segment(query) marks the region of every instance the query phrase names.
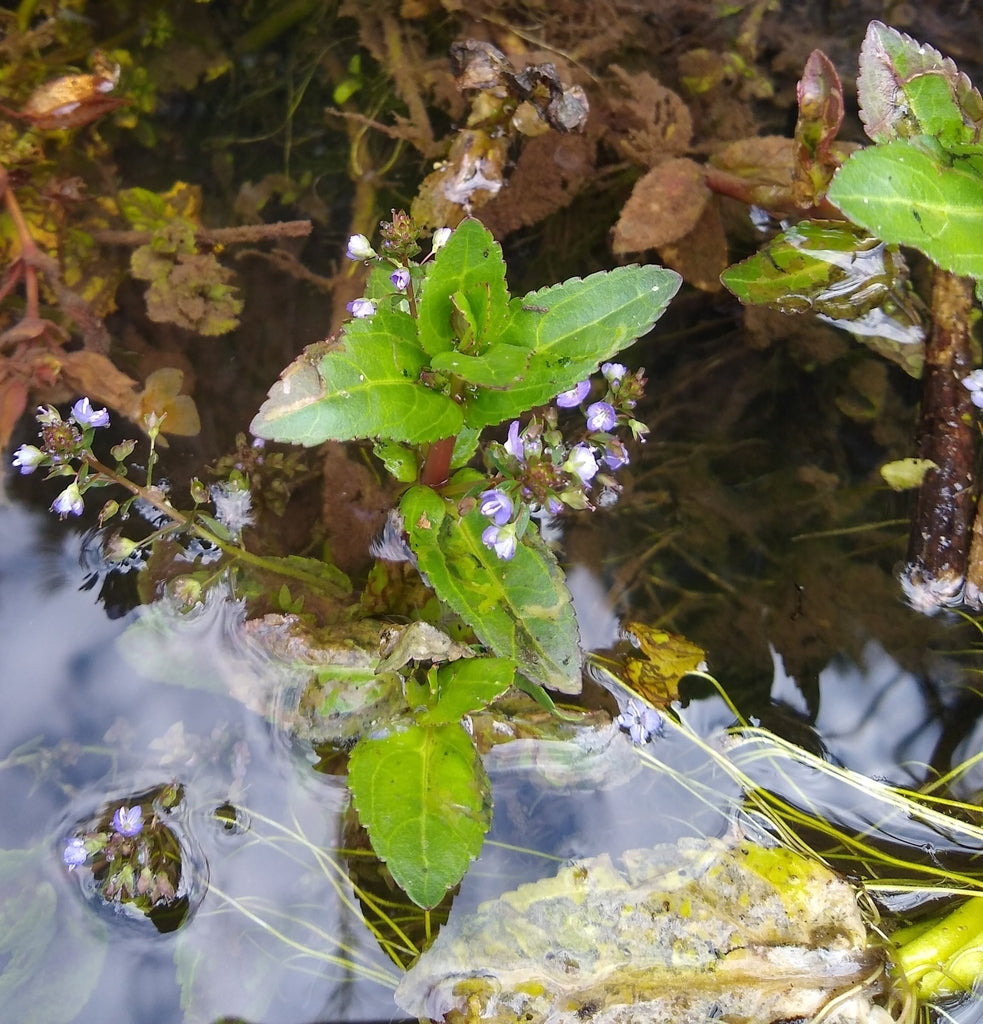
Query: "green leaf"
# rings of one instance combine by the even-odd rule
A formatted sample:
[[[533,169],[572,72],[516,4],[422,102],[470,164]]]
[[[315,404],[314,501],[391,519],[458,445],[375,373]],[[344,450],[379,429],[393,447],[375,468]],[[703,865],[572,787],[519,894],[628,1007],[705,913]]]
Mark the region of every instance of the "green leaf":
[[[252,563],[258,571],[267,571],[287,577],[320,593],[332,596],[340,596],[352,593],[352,586],[350,578],[334,565],[321,559],[296,555],[287,556],[263,556],[262,564]]]
[[[413,318],[403,312],[380,307],[373,316],[345,324],[338,343],[311,346],[284,371],[250,426],[254,434],[268,439],[311,446],[327,441],[372,437],[415,443],[455,435],[463,423],[460,407],[448,397],[417,382],[418,375],[425,365],[425,357],[418,345]]]
[[[898,491],[920,487],[926,474],[932,469],[939,470],[938,465],[933,461],[928,459],[906,458],[889,462],[880,467],[880,474],[885,481],[893,490]]]
[[[521,379],[531,356],[528,349],[513,345],[494,344],[481,355],[475,357],[452,349],[435,355],[430,363],[435,371],[456,375],[471,384],[494,388],[506,388]]]
[[[415,449],[390,441],[380,441],[374,445],[373,452],[383,463],[386,470],[399,482],[410,483],[417,479],[419,471],[419,458]]]
[[[554,556],[532,530],[518,545],[515,556],[509,561],[500,560],[480,539],[489,522],[477,509],[460,519],[435,492],[425,487],[413,487],[404,495],[400,506],[412,550],[439,598],[448,604],[474,631],[481,642],[495,655],[516,661],[520,671],[532,682],[567,694],[577,694],[581,689],[579,636],[570,596]]]
[[[432,683],[436,688],[436,702],[417,717],[421,724],[436,725],[457,722],[465,715],[482,709],[506,691],[514,682],[517,665],[513,659],[489,657],[464,659],[442,665],[432,670]]]
[[[470,319],[475,338],[486,343],[497,336],[506,318],[509,297],[505,281],[506,268],[499,245],[479,221],[468,218],[453,231],[445,246],[439,250],[422,283],[417,306],[420,343],[429,356],[457,348],[461,338],[460,314]]]
[[[944,58],[937,50],[877,21],[871,21],[861,48],[857,86],[861,117],[869,137],[878,143],[921,135],[934,136],[947,145],[978,141],[983,123],[983,100],[966,75],[960,72],[950,58]]]
[[[744,303],[764,305],[788,314],[811,312],[828,322],[854,334],[859,341],[905,368],[914,377],[920,376],[924,362],[924,330],[916,306],[910,300],[906,269],[898,252],[854,225],[842,222],[805,221],[788,228],[747,259],[726,269],[720,281]]]
[[[465,409],[465,421],[474,428],[496,424],[549,401],[557,394],[572,387],[596,371],[598,367],[646,333],[660,317],[681,284],[679,275],[660,266],[625,266],[609,272],[598,272],[583,280],[576,278],[511,301],[508,321],[500,338],[501,343],[529,350],[529,361],[523,376],[505,391],[482,388],[468,399]]]
[[[963,276],[983,278],[983,178],[957,160],[953,166],[946,166],[923,149],[899,140],[855,152],[838,171],[829,189],[828,198],[848,217],[885,241],[910,246],[923,252],[941,268]]]
[[[371,839],[373,849],[414,904],[427,908],[438,904],[448,889],[458,883],[479,853],[491,820],[490,783],[469,735],[459,723],[432,726],[417,725],[385,737],[362,739],[351,753],[348,779],[356,810]]]
[[[57,890],[45,876],[50,851],[36,848],[31,850],[0,850],[0,1005],[5,1019],[23,1024],[66,1024],[75,1020],[97,985],[107,947],[104,924],[92,915],[83,915],[73,908],[59,912]]]

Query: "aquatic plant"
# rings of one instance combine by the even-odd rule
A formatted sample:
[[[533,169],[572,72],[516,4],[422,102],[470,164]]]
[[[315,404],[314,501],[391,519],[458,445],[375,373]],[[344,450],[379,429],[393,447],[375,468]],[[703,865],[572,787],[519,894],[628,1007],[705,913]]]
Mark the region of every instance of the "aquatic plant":
[[[398,212],[383,230],[380,256],[361,235],[349,240],[349,256],[373,264],[366,295],[350,302],[352,318],[332,340],[310,347],[285,372],[252,424],[260,438],[304,444],[373,438],[381,461],[406,488],[395,521],[396,538],[441,601],[428,634],[424,614],[384,645],[374,673],[406,696],[399,716],[358,735],[350,755],[349,781],[357,809],[377,852],[413,900],[430,908],[459,880],[478,851],[491,819],[487,777],[464,720],[516,685],[552,708],[548,691],[579,693],[581,660],[574,610],[555,556],[533,523],[567,509],[586,510],[613,499],[619,487],[614,474],[629,461],[628,441],[644,439],[646,428],[632,414],[644,387],[644,376],[610,360],[653,326],[679,285],[679,275],[661,268],[630,266],[510,298],[500,247],[475,219],[436,234],[424,260],[412,219]],[[21,445],[12,460],[22,474],[46,468],[50,477],[70,478],[51,506],[60,517],[81,515],[90,489],[121,484],[131,496],[104,504],[99,522],[125,517],[139,499],[161,517],[161,525],[140,543],[118,535],[110,548],[119,562],[132,562],[164,538],[183,534],[207,545],[201,574],[181,572],[180,593],[192,604],[225,565],[247,565],[308,583],[337,602],[347,581],[331,567],[312,559],[270,559],[251,554],[242,543],[242,529],[251,522],[249,482],[240,477],[209,490],[193,481],[192,498],[215,503],[215,515],[180,511],[153,478],[156,437],[166,421],[151,414],[144,423],[152,443],[145,485],[130,481],[125,464],[136,442],[114,446],[115,467],[106,466],[92,451],[96,431],[109,425],[109,412],[82,398],[65,421],[54,408],[40,409],[41,445]],[[511,419],[505,440],[482,440],[482,430]],[[542,409],[522,426],[518,417],[558,396],[558,407]],[[600,368],[602,380],[592,403],[589,376]],[[457,631],[462,642],[451,644],[436,626]],[[646,739],[655,726],[647,721],[632,733]],[[485,462],[484,474],[469,465],[478,454]]]
[[[396,665],[417,664],[403,679],[412,718],[360,738],[351,754],[349,780],[356,807],[377,852],[413,900],[431,907],[462,877],[490,822],[486,777],[462,718],[485,707],[514,684],[551,707],[547,689],[570,695],[580,690],[580,652],[572,605],[555,556],[532,523],[570,509],[591,509],[619,489],[613,473],[628,461],[627,440],[643,438],[647,428],[632,416],[645,378],[609,361],[653,326],[679,285],[679,275],[656,266],[628,266],[511,298],[501,249],[487,230],[474,218],[437,232],[425,258],[411,217],[397,211],[382,230],[379,253],[361,234],[349,239],[348,256],[371,264],[366,294],[350,303],[352,318],[333,338],[308,348],[284,373],[251,425],[265,439],[312,445],[328,440],[374,439],[376,455],[405,487],[394,528],[442,604],[437,621],[454,613],[474,649],[450,661],[428,648],[408,648]],[[565,437],[557,408],[545,409],[521,425],[518,417],[557,398],[558,407],[571,410],[588,400],[591,375],[603,366],[603,388]],[[505,441],[482,439],[483,430],[511,420]],[[469,466],[477,454],[485,461],[485,473]]]
[[[721,274],[721,279],[743,302],[765,304],[789,313],[808,310],[859,335],[865,343],[901,364],[912,376],[924,378],[918,461],[886,469],[893,486],[919,487],[902,586],[911,604],[927,614],[964,602],[977,609],[983,600],[983,540],[973,541],[973,466],[975,443],[972,370],[975,360],[969,335],[973,282],[977,299],[983,297],[983,265],[977,229],[983,205],[983,97],[949,57],[875,20],[869,24],[861,50],[858,95],[861,119],[872,144],[846,155],[833,144],[843,117],[842,86],[827,57],[813,53],[798,89],[800,109],[796,137],[800,166],[813,172],[798,177],[812,206],[843,215],[850,223],[806,219],[787,226],[752,256]],[[937,267],[931,294],[931,328],[925,353],[920,330],[907,330],[921,319],[899,245],[920,251]]]

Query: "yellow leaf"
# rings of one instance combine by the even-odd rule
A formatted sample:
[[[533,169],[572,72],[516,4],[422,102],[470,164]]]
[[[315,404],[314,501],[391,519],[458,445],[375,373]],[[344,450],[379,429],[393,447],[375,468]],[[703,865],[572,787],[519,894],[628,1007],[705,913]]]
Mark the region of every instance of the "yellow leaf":
[[[655,707],[664,707],[678,697],[678,682],[687,673],[706,670],[705,651],[683,636],[635,622],[625,623],[623,631],[639,650],[643,657],[626,657],[622,671],[622,680],[626,687]]]

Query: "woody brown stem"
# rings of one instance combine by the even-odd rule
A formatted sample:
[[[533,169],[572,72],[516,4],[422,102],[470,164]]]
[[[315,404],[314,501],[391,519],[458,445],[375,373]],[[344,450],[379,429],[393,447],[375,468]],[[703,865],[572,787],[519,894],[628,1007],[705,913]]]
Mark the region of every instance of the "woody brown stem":
[[[207,229],[201,228],[195,230],[195,241],[201,244],[214,245],[252,244],[271,239],[308,237],[312,229],[312,221],[300,220],[266,224]],[[143,230],[118,230],[106,229],[91,233],[94,240],[101,244],[135,247],[152,243],[155,232]]]
[[[930,613],[961,602],[967,569],[974,504],[975,415],[969,392],[960,382],[973,368],[968,321],[973,299],[972,280],[937,270],[932,291],[932,330],[928,341],[919,431],[918,456],[934,463],[919,487],[902,584],[910,601],[917,609]]]

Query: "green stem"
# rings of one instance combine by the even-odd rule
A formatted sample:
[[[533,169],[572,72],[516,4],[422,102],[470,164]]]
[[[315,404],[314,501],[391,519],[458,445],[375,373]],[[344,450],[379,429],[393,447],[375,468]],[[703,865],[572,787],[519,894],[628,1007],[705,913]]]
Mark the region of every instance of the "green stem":
[[[895,958],[897,965],[904,974],[920,999],[930,999],[970,989],[983,971],[983,897],[972,897],[937,923],[900,947]]]
[[[159,490],[151,487],[144,487],[116,473],[91,455],[85,455],[84,460],[91,469],[105,478],[119,484],[136,496],[140,497],[170,519],[176,528],[184,528],[202,540],[217,547],[232,560],[239,561],[279,576],[301,582],[318,591],[323,591],[326,581],[315,574],[309,573],[296,566],[287,566],[277,559],[272,560],[255,554],[238,545],[231,544],[197,521],[193,513],[182,513],[169,503]]]

